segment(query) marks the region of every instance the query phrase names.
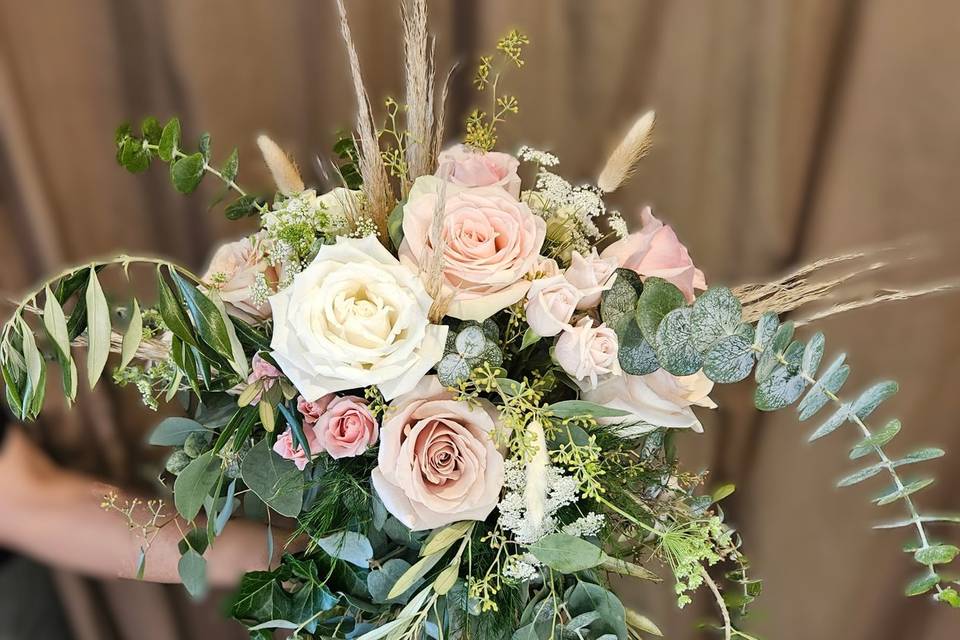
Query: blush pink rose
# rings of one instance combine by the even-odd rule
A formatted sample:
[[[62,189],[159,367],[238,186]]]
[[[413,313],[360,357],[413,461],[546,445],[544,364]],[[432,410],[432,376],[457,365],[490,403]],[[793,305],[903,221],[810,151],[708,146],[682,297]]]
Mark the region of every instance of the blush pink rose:
[[[557,335],[568,326],[582,296],[579,290],[561,275],[534,280],[531,284],[525,309],[527,322],[534,333],[542,337],[549,337]]]
[[[448,184],[444,204],[445,214],[441,233],[445,245],[443,267],[444,287],[453,296],[447,315],[458,319],[482,321],[499,311],[523,299],[531,283],[524,278],[539,261],[539,251],[545,238],[545,221],[502,188],[495,186],[456,190]],[[440,181],[431,176],[417,178],[404,209],[403,227],[404,238],[399,250],[400,260],[424,276],[433,248],[431,240],[431,226],[439,196]]]
[[[584,317],[573,327],[568,326],[557,340],[554,353],[555,360],[567,373],[579,383],[590,388],[596,387],[600,379],[611,375],[616,376],[621,374],[618,356],[618,342],[616,333],[604,324],[594,327],[592,318]]]
[[[520,163],[516,158],[508,154],[499,152],[485,152],[460,144],[439,153],[436,176],[446,176],[452,184],[464,187],[501,186],[517,199],[520,195],[521,181],[517,172]]]
[[[625,435],[640,435],[660,427],[673,428],[689,428],[696,432],[702,432],[702,426],[691,407],[696,406],[713,409],[718,406],[708,397],[714,384],[701,372],[688,376],[675,376],[661,369],[647,375],[635,376],[626,374],[610,379],[596,389],[583,393],[584,400],[630,412],[630,417],[603,419],[608,423],[624,425],[622,429]]]
[[[591,254],[585,257],[575,250],[572,254],[570,267],[564,272],[564,277],[580,291],[582,297],[577,305],[577,310],[583,310],[595,307],[599,304],[602,292],[610,288],[613,284],[613,275],[618,265],[616,258],[601,258],[594,247]]]
[[[436,528],[459,520],[484,520],[497,505],[504,478],[504,459],[494,444],[491,432],[498,427],[499,416],[494,406],[485,399],[473,404],[456,401],[434,376],[425,376],[413,391],[398,398],[393,402],[382,424],[378,466],[372,473],[373,485],[388,511],[411,530],[418,531]]]
[[[334,398],[334,394],[330,393],[321,397],[315,401],[307,401],[303,396],[299,396],[297,402],[297,407],[298,411],[303,417],[303,421],[305,425],[312,427],[316,424],[327,409],[328,406]]]
[[[202,280],[207,287],[218,292],[229,313],[249,323],[258,323],[271,318],[271,309],[269,303],[265,301],[259,305],[254,304],[252,297],[252,287],[260,274],[264,275],[269,286],[275,286],[278,281],[278,275],[276,269],[270,265],[267,258],[262,233],[222,245],[214,254]]]
[[[322,445],[317,439],[312,429],[304,429],[304,435],[307,439],[311,453],[311,457],[308,457],[305,450],[297,444],[293,434],[292,429],[288,427],[283,433],[279,435],[273,447],[273,451],[285,459],[292,461],[299,470],[303,470],[311,459],[316,457],[323,449]]]
[[[313,427],[317,439],[329,455],[335,459],[358,456],[377,442],[379,431],[377,423],[370,412],[364,399],[354,396],[344,396],[333,399]]]
[[[642,278],[651,277],[658,277],[670,282],[679,288],[690,302],[694,300],[694,289],[702,290],[707,288],[703,272],[695,267],[687,249],[678,239],[672,228],[654,217],[650,208],[646,206],[641,213],[642,226],[641,230],[617,241],[606,248],[601,254],[601,258],[615,258],[620,266],[637,272]]]

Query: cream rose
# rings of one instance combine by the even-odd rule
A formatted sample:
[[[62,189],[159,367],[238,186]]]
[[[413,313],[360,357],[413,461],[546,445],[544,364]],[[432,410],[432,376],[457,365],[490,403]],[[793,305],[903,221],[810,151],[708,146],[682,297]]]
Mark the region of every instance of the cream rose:
[[[609,375],[618,376],[621,372],[618,357],[618,340],[615,332],[604,324],[594,327],[592,318],[584,317],[574,326],[565,328],[555,345],[554,357],[558,364],[579,383],[590,388],[596,387],[601,379]]]
[[[497,427],[498,415],[494,406],[484,399],[473,405],[456,401],[433,375],[422,379],[414,390],[393,402],[382,424],[378,466],[372,473],[373,485],[388,511],[406,526],[415,531],[435,528],[460,520],[484,520],[498,503],[504,475],[503,457],[492,441],[491,432]]]
[[[432,302],[416,275],[400,264],[372,235],[362,239],[338,238],[336,245],[323,245],[312,264],[296,276],[291,286],[270,298],[274,320],[274,332],[271,344],[273,358],[308,403],[332,392],[374,385],[389,399],[413,389],[418,380],[442,357],[447,327],[431,324],[427,315]]]
[[[695,267],[686,247],[680,243],[674,231],[652,215],[650,207],[645,207],[641,213],[642,229],[611,244],[601,254],[602,258],[616,259],[620,266],[634,271],[644,278],[654,276],[667,280],[679,288],[690,302],[694,300],[694,289],[707,289],[703,273]]]
[[[444,206],[445,215],[441,234],[445,244],[443,268],[444,286],[454,296],[447,315],[463,320],[482,320],[523,299],[531,283],[524,278],[539,261],[539,252],[545,237],[545,222],[499,186],[459,189],[453,185],[446,185]],[[433,250],[430,231],[441,183],[433,176],[417,178],[404,209],[403,227],[404,239],[399,249],[400,259],[423,272]]]
[[[618,265],[616,258],[601,258],[594,247],[591,254],[585,257],[575,250],[572,254],[571,265],[564,273],[564,277],[579,290],[582,296],[577,306],[578,311],[595,307],[599,304],[602,292],[610,288],[613,284],[613,275]]]
[[[500,186],[516,198],[520,195],[521,181],[518,175],[519,160],[509,154],[498,152],[484,152],[459,144],[439,153],[437,176],[447,175],[450,182],[455,185],[465,187]]]
[[[229,313],[249,323],[258,323],[270,318],[271,310],[269,303],[257,305],[253,302],[252,287],[260,274],[264,275],[269,286],[275,286],[278,279],[277,272],[268,262],[264,247],[263,233],[222,245],[214,254],[202,280],[207,287],[218,291]]]
[[[528,298],[525,309],[527,322],[534,333],[542,337],[550,337],[558,334],[567,327],[582,296],[576,287],[568,281],[561,275],[538,279],[533,281],[527,294]]]
[[[644,376],[623,375],[613,378],[596,388],[583,394],[585,400],[630,412],[632,417],[609,419],[610,423],[625,423],[624,434],[637,435],[651,431],[659,427],[678,428],[689,428],[697,432],[702,432],[702,426],[691,408],[697,406],[713,409],[718,406],[708,397],[714,384],[701,372],[688,376],[675,376],[661,369]],[[638,420],[642,424],[632,424]]]

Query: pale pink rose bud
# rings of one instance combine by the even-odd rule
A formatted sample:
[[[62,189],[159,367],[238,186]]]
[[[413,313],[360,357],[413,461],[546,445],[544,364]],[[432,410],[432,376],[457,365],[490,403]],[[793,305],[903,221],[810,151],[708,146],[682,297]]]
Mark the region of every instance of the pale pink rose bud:
[[[346,396],[333,399],[313,428],[317,439],[331,457],[337,459],[358,456],[377,442],[379,431],[378,424],[369,411],[366,400],[353,396]]]
[[[580,291],[561,275],[534,280],[527,295],[528,299],[525,307],[527,321],[532,331],[539,336],[544,337],[555,336],[567,327],[581,298]]]
[[[251,372],[248,377],[247,382],[247,386],[260,382],[261,388],[249,403],[255,407],[259,402],[265,392],[272,388],[283,374],[277,368],[258,354],[253,357],[251,364]]]
[[[578,311],[595,307],[599,304],[602,292],[610,288],[613,284],[614,278],[612,277],[618,265],[616,258],[601,258],[594,247],[591,254],[585,257],[575,250],[572,254],[571,264],[564,274],[565,278],[581,291],[582,297],[577,306]]]
[[[538,260],[527,275],[532,280],[543,278],[549,278],[561,274],[560,268],[555,259],[542,256],[539,256]]]
[[[306,451],[295,441],[292,430],[289,426],[283,433],[279,435],[273,447],[274,451],[283,458],[294,462],[298,469],[302,471],[310,460],[307,455]],[[304,429],[304,434],[310,447],[311,457],[314,458],[322,451],[322,446],[317,440],[312,429]]]
[[[634,271],[642,277],[659,277],[672,283],[683,292],[688,301],[694,301],[694,289],[702,290],[707,288],[703,273],[695,267],[686,247],[680,243],[674,231],[652,215],[651,208],[645,207],[641,213],[642,226],[641,230],[611,244],[601,254],[602,258],[616,259],[620,266]]]
[[[590,388],[595,388],[601,376],[621,374],[618,358],[618,342],[615,332],[603,324],[594,328],[592,318],[586,317],[578,322],[576,326],[566,328],[555,344],[555,360],[569,375],[579,382],[589,381]]]
[[[515,197],[519,197],[521,184],[518,174],[519,161],[509,154],[498,152],[484,152],[459,144],[440,153],[438,157],[438,169],[435,175],[439,177],[446,176],[451,183],[458,186],[467,187],[501,186]]]
[[[268,263],[264,235],[261,233],[256,235],[222,245],[214,254],[202,280],[205,286],[218,292],[229,313],[247,322],[256,323],[269,319],[271,315],[271,307],[265,300],[260,304],[255,304],[252,289],[259,276],[263,275],[269,287],[275,286],[278,281],[278,275],[276,269]]]
[[[304,424],[312,428],[324,413],[335,396],[331,393],[321,397],[315,401],[307,401],[303,396],[299,396],[297,402],[297,407],[298,411],[303,417]]]

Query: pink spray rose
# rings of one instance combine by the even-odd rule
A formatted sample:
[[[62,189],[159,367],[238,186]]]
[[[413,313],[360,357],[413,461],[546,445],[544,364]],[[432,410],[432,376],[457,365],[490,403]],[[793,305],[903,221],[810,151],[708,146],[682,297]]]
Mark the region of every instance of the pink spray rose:
[[[520,194],[521,181],[517,172],[520,163],[516,158],[508,154],[499,152],[484,152],[459,144],[439,153],[437,176],[447,175],[450,182],[455,185],[465,187],[501,186],[517,199]]]
[[[573,250],[570,267],[564,272],[564,277],[579,290],[582,296],[577,306],[578,311],[595,307],[599,304],[602,292],[612,286],[614,278],[611,277],[618,265],[616,258],[600,258],[595,248],[585,257]]]
[[[303,423],[312,428],[320,419],[335,396],[331,393],[320,397],[315,401],[307,401],[303,396],[299,396],[297,402],[297,408],[299,412],[303,417]]]
[[[687,249],[678,239],[672,228],[654,217],[649,207],[645,207],[641,213],[642,226],[641,230],[617,241],[606,248],[601,254],[601,258],[615,258],[622,267],[635,271],[642,277],[659,277],[670,282],[679,288],[690,302],[694,300],[694,289],[707,289],[703,273],[695,267]]]
[[[621,372],[618,357],[618,340],[615,332],[604,324],[594,327],[592,318],[584,317],[575,326],[566,328],[558,339],[555,346],[555,359],[562,368],[579,383],[590,388],[595,388],[601,378],[609,375],[618,376]]]
[[[270,305],[265,301],[260,306],[253,303],[251,287],[256,281],[258,275],[263,274],[269,286],[275,286],[278,280],[276,269],[267,261],[262,233],[222,245],[214,254],[202,280],[207,287],[218,292],[229,313],[249,323],[256,323],[269,319],[271,315]]]
[[[379,431],[377,423],[371,414],[364,399],[354,396],[345,396],[333,399],[313,427],[317,439],[329,455],[335,459],[358,456],[377,442]]]
[[[274,451],[283,458],[293,462],[301,472],[306,466],[310,460],[307,455],[305,450],[296,442],[291,428],[289,426],[283,433],[279,435],[273,447]],[[304,429],[303,431],[309,445],[312,457],[315,458],[323,449],[322,445],[317,439],[313,429]]]
[[[528,299],[525,308],[527,321],[532,331],[539,336],[544,337],[555,336],[567,327],[582,296],[576,287],[561,275],[538,279],[533,281],[527,295]]]
[[[484,399],[473,405],[456,401],[434,376],[425,376],[414,390],[394,400],[382,425],[378,467],[372,473],[373,485],[388,511],[409,528],[416,531],[436,528],[460,520],[484,520],[498,503],[504,476],[504,461],[490,437],[497,425],[499,417],[494,405]]]
[[[525,277],[540,260],[539,252],[545,238],[545,221],[499,186],[459,189],[447,184],[444,203],[445,215],[441,232],[445,246],[443,253],[443,274],[445,289],[454,296],[447,314],[457,319],[482,321],[499,311],[521,300],[531,285]],[[403,227],[404,239],[399,250],[400,260],[424,276],[432,252],[431,227],[441,182],[432,176],[417,178],[404,209]]]

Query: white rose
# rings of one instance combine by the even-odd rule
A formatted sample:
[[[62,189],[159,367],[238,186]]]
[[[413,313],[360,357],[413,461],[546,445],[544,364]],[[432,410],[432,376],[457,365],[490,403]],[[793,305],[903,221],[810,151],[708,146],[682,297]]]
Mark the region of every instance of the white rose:
[[[389,399],[411,390],[425,373],[442,357],[447,327],[431,324],[427,316],[432,301],[416,275],[403,266],[372,236],[361,239],[338,238],[336,245],[324,245],[311,265],[296,276],[290,287],[270,298],[274,318],[273,357],[308,402],[332,392],[374,385]]]
[[[525,307],[527,321],[533,332],[542,337],[549,337],[557,335],[568,325],[581,298],[581,294],[576,287],[569,282],[561,275],[539,279],[533,281],[527,295],[528,299]]]
[[[711,409],[718,407],[708,396],[714,384],[701,372],[688,376],[675,376],[661,369],[644,376],[623,375],[610,379],[596,389],[585,392],[583,398],[589,401],[630,412],[632,416],[605,420],[611,423],[625,423],[623,435],[639,435],[660,427],[677,428],[689,428],[697,432],[702,432],[702,426],[690,406],[694,405]],[[632,424],[638,420],[642,424]]]
[[[610,258],[605,259],[600,257],[594,247],[591,254],[585,257],[575,250],[572,254],[571,264],[564,274],[565,278],[581,291],[582,297],[577,306],[578,311],[596,307],[600,301],[602,292],[612,287],[614,279],[613,275],[618,265],[617,260]]]
[[[574,326],[567,326],[557,341],[555,347],[555,359],[560,366],[583,387],[595,388],[601,378],[612,375],[619,377],[621,370],[618,359],[618,341],[615,332],[604,324],[594,327],[592,318],[584,317]]]

